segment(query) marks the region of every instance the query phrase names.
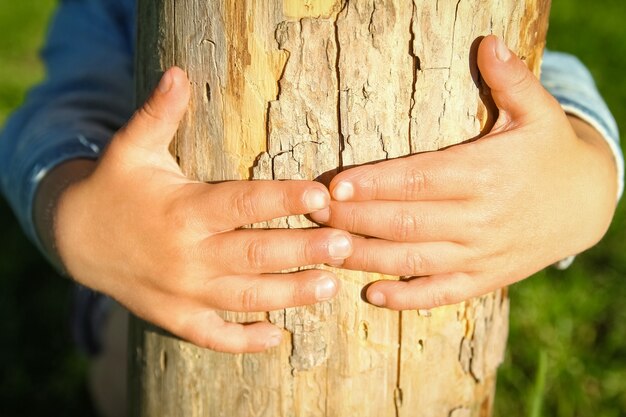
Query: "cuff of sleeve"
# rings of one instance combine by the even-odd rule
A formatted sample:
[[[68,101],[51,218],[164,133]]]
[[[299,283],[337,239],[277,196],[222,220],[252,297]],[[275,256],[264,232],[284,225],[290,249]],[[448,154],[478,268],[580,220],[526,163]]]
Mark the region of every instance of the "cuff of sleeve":
[[[24,173],[21,186],[14,202],[17,206],[15,211],[24,230],[29,238],[45,256],[49,257],[36,230],[34,215],[34,204],[37,191],[42,179],[55,167],[67,161],[74,159],[97,159],[108,142],[108,138],[89,139],[80,133],[62,142],[54,141],[54,146],[46,147],[27,159],[21,167]]]
[[[559,261],[553,264],[553,268],[554,267],[559,270],[564,270],[570,267],[573,263],[576,257],[577,256],[573,255]]]

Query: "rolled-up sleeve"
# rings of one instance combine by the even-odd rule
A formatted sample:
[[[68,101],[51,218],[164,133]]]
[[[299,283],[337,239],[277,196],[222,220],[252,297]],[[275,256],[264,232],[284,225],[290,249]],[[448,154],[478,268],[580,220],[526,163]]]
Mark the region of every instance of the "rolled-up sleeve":
[[[590,124],[603,136],[613,153],[617,169],[618,181],[618,200],[622,196],[624,188],[624,159],[620,144],[618,128],[614,118],[598,91],[592,76],[586,67],[574,56],[560,52],[546,51],[542,66],[541,81],[545,88],[559,101],[565,112],[580,118]]]
[[[65,161],[78,158],[97,158],[114,133],[128,118],[133,110],[133,1],[113,0],[63,0],[60,4],[51,25],[42,55],[46,68],[46,79],[29,93],[25,102],[9,119],[0,136],[0,187],[30,239],[40,247],[33,221],[33,201],[40,181],[52,168]]]

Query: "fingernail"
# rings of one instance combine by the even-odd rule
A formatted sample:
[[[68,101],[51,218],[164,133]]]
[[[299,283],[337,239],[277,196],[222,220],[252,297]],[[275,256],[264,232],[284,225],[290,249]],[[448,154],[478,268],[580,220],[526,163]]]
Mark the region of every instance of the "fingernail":
[[[172,88],[173,82],[173,78],[171,72],[169,70],[165,72],[160,81],[157,88],[160,93],[163,94],[167,93]]]
[[[327,207],[329,203],[328,193],[318,189],[313,189],[306,192],[304,198],[305,203],[308,209],[312,211],[321,210]]]
[[[376,291],[372,291],[368,296],[368,301],[372,304],[378,306],[384,306],[384,305],[386,301],[385,297],[383,293]]]
[[[507,47],[503,41],[503,40],[499,38],[500,37],[496,38],[496,45],[495,49],[496,57],[502,62],[504,62],[508,61],[511,56],[511,52],[508,47]]]
[[[330,208],[327,207],[323,209],[322,210],[311,213],[310,216],[312,220],[318,223],[326,223],[329,221],[330,217]]]
[[[334,280],[328,277],[323,277],[316,282],[315,292],[316,300],[321,301],[327,300],[333,297],[336,292],[336,284]]]
[[[343,235],[337,235],[330,238],[328,249],[329,255],[333,258],[346,258],[351,254],[352,250],[352,244],[350,239]]]
[[[341,181],[334,187],[333,192],[333,196],[336,200],[340,201],[344,201],[348,200],[352,198],[354,194],[354,188],[352,183],[345,181]]]
[[[268,340],[267,340],[265,344],[265,348],[267,349],[278,346],[281,343],[282,339],[282,335],[281,333],[277,333],[275,334],[270,336]]]

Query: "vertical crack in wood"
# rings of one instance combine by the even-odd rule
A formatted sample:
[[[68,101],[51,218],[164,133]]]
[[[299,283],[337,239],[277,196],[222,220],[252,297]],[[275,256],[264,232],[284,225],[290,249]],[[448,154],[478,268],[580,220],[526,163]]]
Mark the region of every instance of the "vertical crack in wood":
[[[396,381],[394,393],[394,403],[395,413],[396,417],[400,417],[403,398],[403,393],[401,385],[401,381],[402,357],[402,340],[403,312],[399,310],[398,315],[398,339],[397,354]]]
[[[412,87],[410,99],[408,117],[409,115],[408,132],[408,143],[410,152],[414,154],[413,143],[417,141],[417,138],[413,138],[413,124],[412,122],[414,109],[416,103],[417,79],[418,71],[421,71],[420,59],[415,52],[415,47],[416,35],[414,25],[416,24],[417,12],[417,7],[415,3],[416,0],[412,0],[412,14],[409,26],[410,37],[408,50],[413,63],[412,74]]]
[[[456,32],[456,28],[458,20],[458,17],[459,7],[462,0],[458,0],[455,7],[453,26],[452,31],[451,50],[450,63],[449,67],[452,68],[454,60],[455,44]]]
[[[335,74],[337,86],[337,100],[336,105],[337,115],[338,139],[339,143],[338,152],[338,163],[337,172],[341,172],[344,167],[343,155],[346,144],[346,137],[344,136],[342,120],[342,104],[343,98],[341,82],[340,60],[341,56],[341,44],[339,38],[339,22],[338,24],[339,17],[345,10],[348,6],[348,0],[343,5],[340,11],[336,16],[334,20],[334,39],[336,51],[335,62]]]

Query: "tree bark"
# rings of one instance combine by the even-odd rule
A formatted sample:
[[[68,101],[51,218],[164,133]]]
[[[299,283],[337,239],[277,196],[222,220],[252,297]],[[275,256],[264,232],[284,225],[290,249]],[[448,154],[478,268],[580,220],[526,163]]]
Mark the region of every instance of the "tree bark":
[[[480,37],[490,33],[498,34],[537,74],[544,43],[550,0],[241,0],[140,0],[137,72],[138,99],[141,103],[166,68],[176,64],[186,70],[194,87],[189,112],[171,148],[187,176],[204,181],[244,179],[324,179],[349,166],[438,149],[478,137],[489,130],[497,114],[477,70],[474,54]],[[395,312],[370,306],[361,299],[361,290],[370,281],[395,278],[336,269],[343,285],[336,299],[312,306],[257,314],[223,313],[232,321],[268,320],[285,329],[283,345],[263,354],[231,355],[200,349],[135,319],[131,333],[131,381],[132,415],[139,416],[394,416],[491,416],[497,368],[502,361],[506,343],[509,305],[506,289],[453,306],[426,311]],[[289,217],[254,227],[312,227],[305,217]]]

